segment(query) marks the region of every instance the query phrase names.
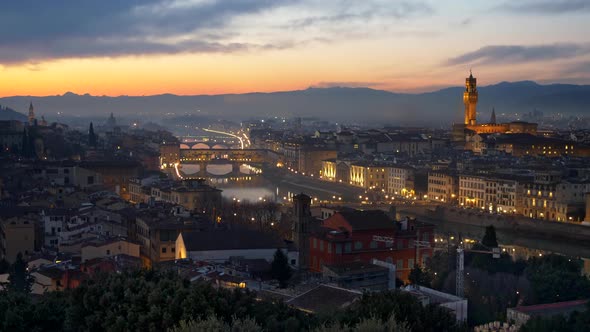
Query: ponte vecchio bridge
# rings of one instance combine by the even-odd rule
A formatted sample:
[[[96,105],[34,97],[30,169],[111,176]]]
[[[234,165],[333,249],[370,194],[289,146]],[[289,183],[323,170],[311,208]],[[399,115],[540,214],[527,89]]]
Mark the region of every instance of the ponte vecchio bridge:
[[[209,145],[205,143],[197,143],[190,146],[186,144],[181,144],[178,155],[177,175],[187,178],[194,178],[214,176],[220,177],[231,176],[238,176],[246,174],[254,174],[258,172],[260,167],[266,164],[270,164],[274,165],[281,161],[281,156],[277,153],[273,151],[264,149],[234,149],[226,147],[221,144],[217,144]]]

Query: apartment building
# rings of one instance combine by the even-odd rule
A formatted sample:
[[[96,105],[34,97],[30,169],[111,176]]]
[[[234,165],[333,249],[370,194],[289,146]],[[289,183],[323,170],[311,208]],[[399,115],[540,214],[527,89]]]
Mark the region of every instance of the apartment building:
[[[407,197],[415,197],[415,169],[410,166],[399,165],[395,165],[390,167],[387,190],[389,194]]]
[[[486,177],[479,175],[459,175],[459,204],[465,207],[478,208],[485,209],[486,205],[485,198],[486,200]]]
[[[427,196],[428,200],[449,203],[453,203],[457,201],[459,190],[459,177],[455,173],[442,170],[438,171],[432,171],[428,173],[428,191]]]

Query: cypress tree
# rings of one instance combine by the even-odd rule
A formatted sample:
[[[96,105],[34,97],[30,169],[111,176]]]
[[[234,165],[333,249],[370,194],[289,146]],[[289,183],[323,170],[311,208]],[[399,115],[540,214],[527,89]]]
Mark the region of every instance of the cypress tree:
[[[29,155],[27,156],[30,158],[35,158],[37,157],[35,145],[35,135],[32,134],[34,133],[29,132],[28,139],[28,145],[29,143],[28,151]]]
[[[92,121],[89,126],[89,137],[88,142],[89,146],[96,147],[96,136],[94,132],[93,125]]]
[[[28,157],[29,153],[29,141],[27,131],[25,127],[23,130],[22,140],[21,151],[21,156],[24,157]]]

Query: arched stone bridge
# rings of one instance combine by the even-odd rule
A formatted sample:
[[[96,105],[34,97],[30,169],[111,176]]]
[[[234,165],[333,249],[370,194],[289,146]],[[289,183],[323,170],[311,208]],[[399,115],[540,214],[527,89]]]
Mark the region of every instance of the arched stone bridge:
[[[223,149],[219,148],[213,149],[181,148],[179,152],[179,157],[177,170],[179,176],[188,178],[217,177],[224,177],[241,176],[251,174],[255,174],[260,171],[261,167],[266,164],[275,165],[279,162],[282,162],[282,156],[273,151],[262,149]]]
[[[230,148],[227,144],[219,143],[196,142],[195,142],[186,142],[180,144],[180,149],[183,150],[188,150],[192,149],[197,150],[218,149],[230,149]]]
[[[273,151],[264,149],[223,149],[219,148],[215,149],[199,149],[195,148],[185,149],[181,147],[179,157],[179,163],[184,164],[207,162],[214,160],[225,160],[229,162],[235,162],[253,164],[262,164],[266,163],[275,164],[280,161],[282,161],[282,156]]]

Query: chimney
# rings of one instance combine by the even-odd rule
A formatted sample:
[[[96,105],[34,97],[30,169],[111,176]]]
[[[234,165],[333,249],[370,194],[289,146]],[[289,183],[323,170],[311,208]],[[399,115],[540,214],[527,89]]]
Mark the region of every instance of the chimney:
[[[585,206],[585,216],[584,221],[589,222],[590,222],[590,193],[586,193],[585,196],[586,203]]]

